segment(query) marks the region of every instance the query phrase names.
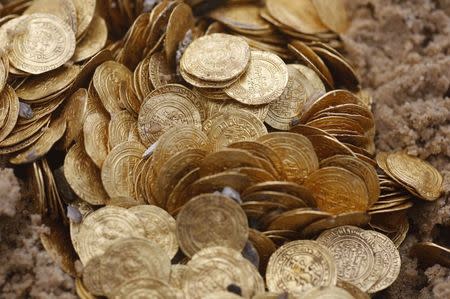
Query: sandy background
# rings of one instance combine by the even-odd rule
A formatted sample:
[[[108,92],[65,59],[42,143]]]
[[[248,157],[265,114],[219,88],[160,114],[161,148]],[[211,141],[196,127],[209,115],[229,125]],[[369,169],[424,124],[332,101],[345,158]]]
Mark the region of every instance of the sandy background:
[[[377,121],[378,134],[376,143],[379,150],[397,150],[404,149],[429,161],[444,174],[445,195],[435,203],[418,203],[410,213],[411,231],[401,248],[402,258],[402,270],[398,279],[390,289],[378,294],[376,298],[450,298],[450,269],[438,265],[428,268],[418,267],[417,261],[408,257],[407,253],[411,245],[418,241],[433,241],[450,247],[450,54],[450,0],[411,0],[407,1],[391,0],[349,0],[350,14],[353,20],[351,27],[344,37],[346,54],[356,67],[364,85],[373,95],[375,103],[374,110]],[[21,192],[19,184],[11,169],[0,169],[0,298],[75,298],[73,280],[55,265],[40,245],[39,233],[46,229],[40,223],[40,218],[32,213],[32,199],[23,188]]]

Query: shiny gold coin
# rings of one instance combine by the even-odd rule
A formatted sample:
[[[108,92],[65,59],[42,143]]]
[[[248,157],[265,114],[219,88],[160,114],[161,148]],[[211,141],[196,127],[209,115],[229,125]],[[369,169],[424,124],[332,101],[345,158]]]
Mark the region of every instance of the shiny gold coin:
[[[293,291],[298,292],[307,290],[313,287],[322,286],[331,286],[336,284],[337,276],[337,271],[334,258],[327,248],[316,241],[306,240],[297,240],[284,245],[275,251],[271,257],[267,266],[266,279],[268,289],[272,292],[278,292]]]
[[[208,14],[211,18],[216,20],[227,25],[237,31],[245,30],[258,31],[265,31],[271,30],[270,24],[263,19],[260,15],[260,7],[249,3],[231,3],[215,9]]]
[[[145,237],[145,232],[143,224],[133,213],[124,208],[110,206],[106,206],[95,211],[86,216],[82,221],[77,239],[78,245],[78,254],[82,263],[85,264],[92,258],[99,255],[102,255],[109,246],[113,244],[119,239],[133,237]]]
[[[130,237],[118,240],[108,247],[101,258],[100,269],[102,288],[106,295],[112,296],[121,285],[126,282],[134,279],[143,278],[150,278],[159,279],[167,283],[170,276],[170,259],[162,248],[153,242],[148,240],[137,237]]]
[[[148,146],[157,141],[162,134],[172,127],[179,125],[192,125],[196,127],[201,127],[201,119],[199,111],[193,102],[183,94],[180,87],[180,93],[168,92],[155,95],[156,96],[149,95],[141,107],[139,114],[138,123],[139,134],[143,143]]]
[[[96,22],[95,19],[96,17],[94,16],[96,8],[96,0],[72,0],[76,10],[77,25],[76,36],[78,40],[81,37],[85,37],[87,33],[86,32],[91,24]]]
[[[243,141],[252,141],[263,135],[267,134],[267,130],[263,123],[254,115],[246,111],[235,111],[231,112],[226,112],[220,115],[216,115],[204,122],[203,127],[209,138],[212,150],[216,151],[232,143]]]
[[[424,200],[433,201],[440,197],[442,190],[443,179],[440,173],[432,166],[428,163],[422,160],[400,152],[388,155],[386,162],[390,173],[398,180],[415,190]]]
[[[375,293],[380,291],[390,286],[397,278],[400,272],[401,264],[401,260],[399,252],[395,245],[388,237],[382,234],[375,231],[367,230],[363,233],[367,238],[373,240],[375,247],[374,246],[375,261],[382,265],[378,268],[382,270],[378,274],[378,281],[373,285],[372,285],[368,291],[370,293]]]
[[[180,63],[182,69],[195,78],[206,81],[219,82],[229,81],[241,75],[246,69],[250,60],[250,50],[248,44],[241,38],[230,35],[217,33],[201,37],[189,45],[182,57]]]
[[[248,230],[247,217],[239,205],[231,199],[222,195],[204,194],[194,198],[184,205],[177,217],[177,234],[180,246],[184,253],[188,256],[192,256],[201,249],[213,246],[226,246],[238,250],[242,250],[248,238]]]
[[[313,192],[318,206],[320,210],[336,214],[353,211],[358,211],[365,212],[368,208],[368,198],[367,189],[364,182],[361,178],[345,169],[337,167],[324,167],[310,174],[303,185]]]
[[[282,59],[275,55],[268,52],[258,51],[252,51],[251,56],[250,63],[246,72],[234,83],[225,89],[226,94],[232,98],[244,104],[251,105],[256,105],[267,104],[277,99],[284,91],[288,82],[288,69]]]
[[[301,232],[302,236],[307,237],[311,237],[316,235],[325,230],[330,229],[337,227],[346,225],[357,226],[359,227],[367,225],[371,217],[367,214],[362,212],[350,212],[336,215],[315,221],[303,228]]]
[[[335,258],[338,276],[338,279],[352,283],[364,291],[369,290],[371,286],[375,284],[379,277],[374,268],[375,263],[374,246],[374,240],[366,238],[363,230],[357,227],[349,226],[342,226],[325,231],[316,240],[327,247]]]
[[[0,97],[2,100],[0,106],[5,113],[1,113],[6,116],[0,129],[0,141],[3,141],[13,130],[17,122],[19,115],[19,111],[20,105],[19,100],[13,88],[9,85],[5,85],[0,95]]]
[[[174,257],[178,250],[178,244],[176,234],[176,223],[174,218],[164,210],[158,207],[151,205],[140,205],[129,208],[129,211],[133,212],[142,222],[144,226],[146,238],[158,245],[166,252],[170,259]]]
[[[61,141],[61,146],[66,149],[71,145],[74,140],[76,140],[82,132],[87,110],[87,106],[88,96],[87,90],[82,88],[78,90],[69,97],[64,105],[62,112],[62,116],[67,122],[67,128],[65,133]]]
[[[64,161],[64,174],[67,181],[73,190],[80,198],[93,205],[102,205],[106,203],[108,199],[108,195],[103,187],[99,170],[86,153],[83,148],[82,145],[77,143],[68,151]]]
[[[144,298],[167,299],[180,299],[185,298],[181,290],[172,287],[162,280],[157,279],[149,277],[136,278],[126,281],[115,290],[112,298],[117,299],[131,299],[139,297]]]
[[[103,18],[95,15],[92,21],[87,29],[86,34],[78,44],[72,59],[75,62],[83,61],[90,58],[100,51],[105,46],[107,39],[108,35],[108,31],[106,23]],[[81,0],[76,1],[81,2]]]
[[[258,141],[272,148],[282,160],[285,172],[288,180],[298,183],[302,183],[306,177],[319,168],[319,163],[311,142],[303,135],[286,132],[284,133],[278,132],[280,133],[270,133],[259,138]]]
[[[97,296],[104,296],[105,294],[102,287],[102,278],[99,271],[100,267],[101,261],[102,256],[95,256],[88,261],[84,266],[82,276],[82,280],[83,284],[90,293]]]
[[[356,154],[347,146],[342,143],[333,136],[323,135],[311,135],[307,137],[312,144],[319,160],[320,161],[333,156],[338,155],[343,155],[356,156]]]
[[[85,150],[89,157],[90,157],[97,167],[101,168],[107,156],[109,151],[108,138],[108,128],[109,120],[106,113],[90,113],[86,118],[83,127],[83,137]]]
[[[20,70],[33,74],[40,74],[57,68],[64,64],[73,56],[75,49],[75,36],[70,27],[57,17],[49,14],[33,14],[28,17],[19,23],[20,28],[23,28],[24,33],[16,37],[12,43],[12,50],[10,53],[9,58],[12,65]],[[36,53],[40,53],[37,58]]]
[[[132,176],[130,176],[130,172],[134,169],[135,164],[139,162],[145,149],[143,145],[137,142],[132,141],[128,141],[120,144],[111,150],[102,165],[101,174],[102,181],[106,191],[110,197],[115,197],[122,196],[134,198],[134,186],[132,183]]]
[[[308,97],[319,97],[326,93],[326,90],[324,85],[322,81],[319,76],[318,76],[314,70],[306,66],[299,64],[293,64],[292,66],[296,68],[299,71],[308,79],[308,84],[309,82],[310,86],[308,89],[307,87],[308,93]]]
[[[282,130],[286,130],[290,129],[292,119],[300,114],[308,97],[308,91],[305,83],[308,79],[293,66],[288,64],[288,82],[286,87],[280,97],[269,105],[269,111],[265,122],[275,129]]]

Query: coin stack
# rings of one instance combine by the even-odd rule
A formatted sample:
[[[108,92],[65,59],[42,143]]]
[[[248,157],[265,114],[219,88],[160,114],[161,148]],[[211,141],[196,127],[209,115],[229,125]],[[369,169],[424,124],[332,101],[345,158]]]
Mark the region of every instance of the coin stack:
[[[341,44],[339,36],[349,24],[341,1],[251,1],[150,1],[12,0],[0,10],[0,155],[24,173],[36,205],[51,233],[41,235],[42,245],[63,270],[76,278],[77,293],[82,299],[103,296],[110,298],[308,298],[365,298],[390,286],[399,274],[401,261],[397,250],[407,235],[409,227],[406,211],[419,199],[432,202],[441,196],[443,179],[430,164],[403,152],[375,152],[375,123],[371,108],[372,100],[361,87],[352,66],[337,50]],[[435,244],[417,244],[412,254],[422,257],[429,253],[445,264],[448,250]]]

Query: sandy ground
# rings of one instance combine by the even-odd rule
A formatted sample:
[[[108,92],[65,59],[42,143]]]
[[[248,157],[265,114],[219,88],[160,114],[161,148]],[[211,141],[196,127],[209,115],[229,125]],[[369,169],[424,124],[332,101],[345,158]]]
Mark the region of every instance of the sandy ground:
[[[409,258],[407,253],[412,244],[418,241],[433,241],[450,246],[450,205],[449,201],[450,181],[450,0],[411,0],[407,1],[393,0],[350,0],[349,5],[353,23],[344,38],[346,54],[356,67],[364,85],[373,95],[375,101],[374,110],[378,127],[377,146],[379,150],[404,150],[428,160],[443,173],[445,194],[441,199],[433,203],[418,203],[410,213],[411,228],[409,236],[401,248],[402,258],[402,271],[397,281],[387,290],[377,295],[378,298],[450,298],[450,270],[438,265],[428,268],[419,267],[416,260]],[[40,217],[32,214],[31,198],[20,195],[20,185],[10,169],[0,169],[0,298],[75,298],[73,281],[53,263],[40,244],[39,233],[45,229],[40,223]]]

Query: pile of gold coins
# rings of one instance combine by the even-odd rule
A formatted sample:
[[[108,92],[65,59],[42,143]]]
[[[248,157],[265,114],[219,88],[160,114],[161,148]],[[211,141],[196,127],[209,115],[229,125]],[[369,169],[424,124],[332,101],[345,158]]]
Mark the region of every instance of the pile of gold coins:
[[[25,177],[36,205],[51,233],[41,235],[42,245],[63,270],[76,278],[76,291],[81,298],[104,296],[111,298],[365,298],[390,286],[399,275],[401,262],[398,250],[409,230],[407,211],[419,199],[431,202],[441,197],[443,178],[430,164],[403,152],[375,154],[375,121],[371,110],[372,98],[361,89],[355,71],[338,50],[343,46],[339,36],[349,25],[342,1],[304,0],[229,1],[11,0],[0,9],[0,156]],[[418,243],[413,252],[414,256],[438,255],[437,262],[448,261],[449,249],[432,243]]]

